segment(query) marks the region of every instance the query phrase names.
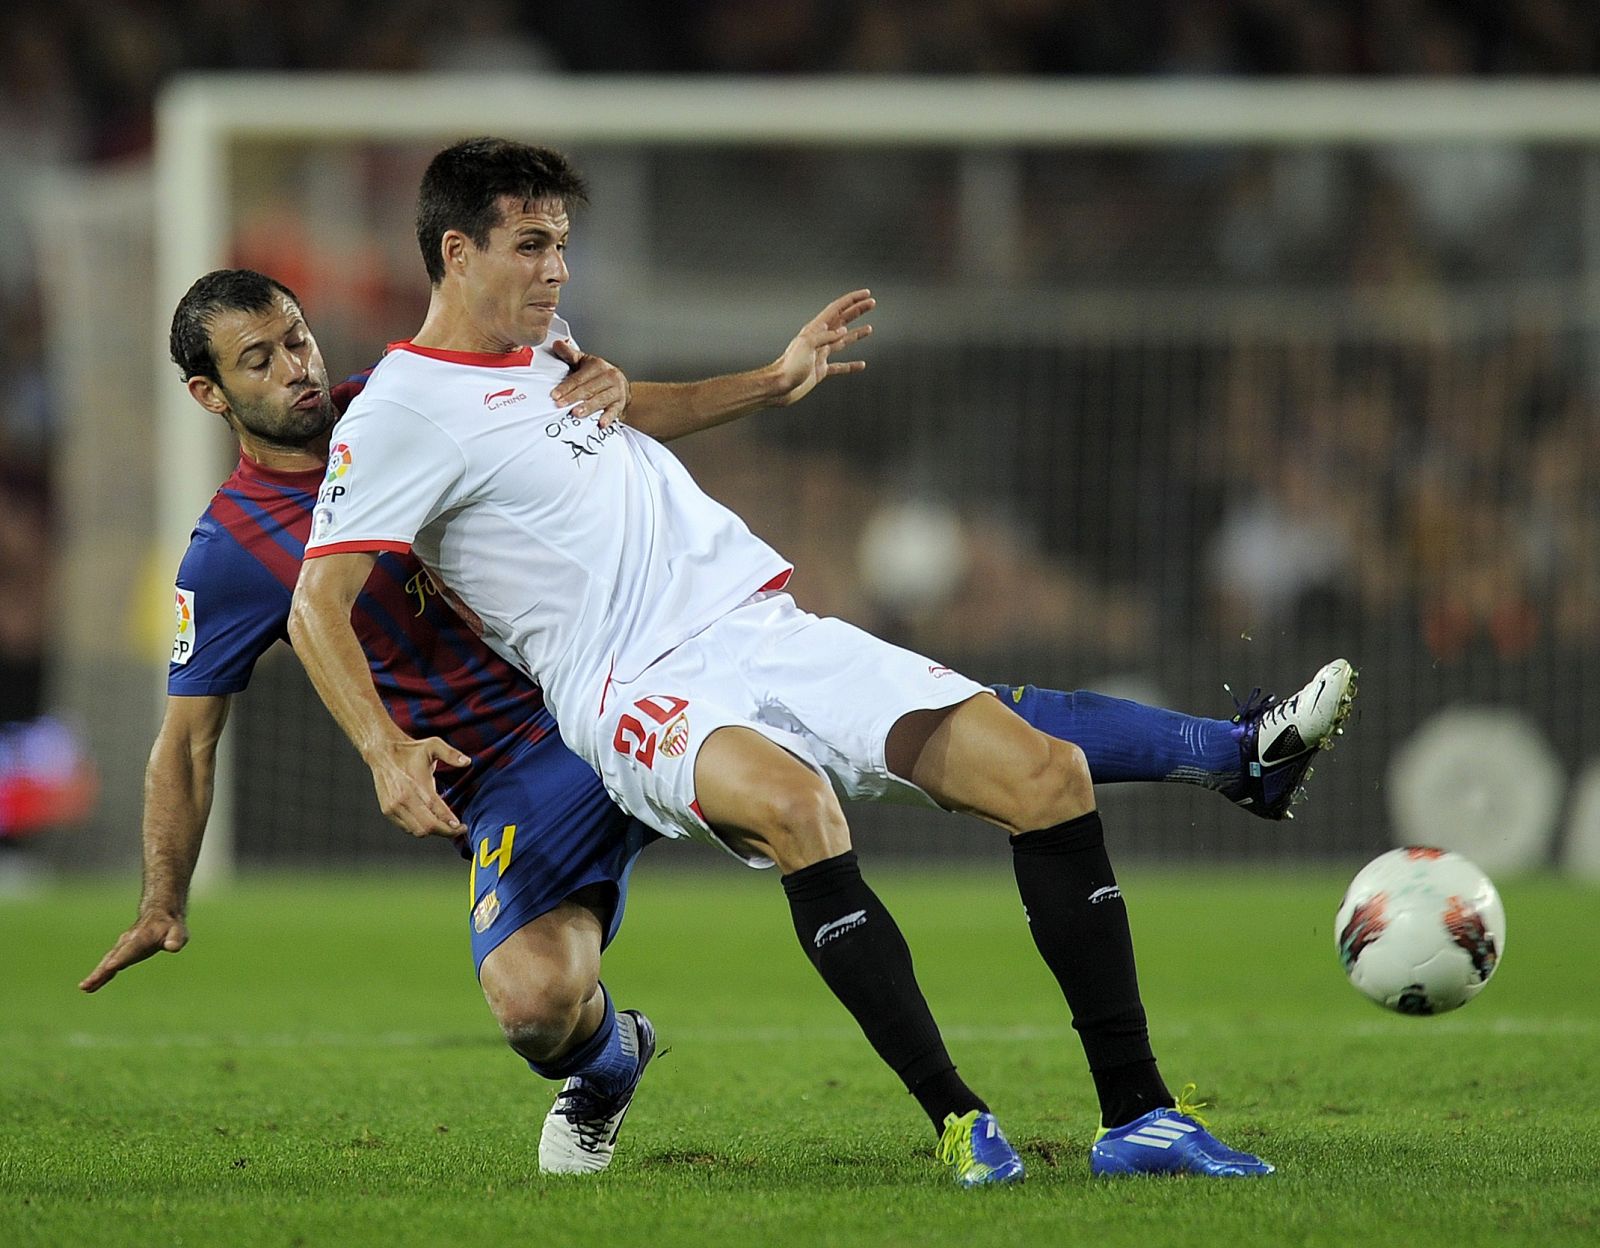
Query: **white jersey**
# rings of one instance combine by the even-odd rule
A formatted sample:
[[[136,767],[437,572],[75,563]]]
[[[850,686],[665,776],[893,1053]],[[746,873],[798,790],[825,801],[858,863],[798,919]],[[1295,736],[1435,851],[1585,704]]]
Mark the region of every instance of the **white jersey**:
[[[576,420],[548,396],[569,371],[550,346],[569,332],[558,318],[543,344],[503,355],[444,352],[395,343],[332,433],[328,468],[305,553],[307,558],[347,551],[412,550],[491,647],[540,683],[557,718],[596,716],[608,678],[627,680],[762,588],[786,577],[791,567],[730,511],[702,492],[679,462],[656,441],[618,422],[602,430],[593,416]]]

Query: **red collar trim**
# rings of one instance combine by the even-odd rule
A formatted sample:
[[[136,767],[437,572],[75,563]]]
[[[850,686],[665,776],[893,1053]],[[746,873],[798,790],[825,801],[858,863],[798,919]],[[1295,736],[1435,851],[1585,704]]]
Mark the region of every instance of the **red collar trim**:
[[[452,363],[482,367],[503,368],[529,365],[533,357],[533,347],[524,346],[507,353],[485,353],[453,351],[418,346],[409,341],[398,341],[387,344],[387,351],[404,350],[432,359]]]

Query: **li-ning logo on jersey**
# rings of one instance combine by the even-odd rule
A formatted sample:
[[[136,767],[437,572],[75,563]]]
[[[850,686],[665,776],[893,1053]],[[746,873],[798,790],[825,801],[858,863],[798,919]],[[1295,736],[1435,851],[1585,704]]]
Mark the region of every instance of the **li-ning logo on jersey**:
[[[486,394],[483,401],[486,409],[493,410],[523,401],[527,398],[526,393],[519,391],[513,387]]]
[[[170,662],[175,665],[185,665],[193,655],[197,636],[195,616],[195,594],[178,586],[175,590],[174,606],[176,630],[172,648]]]
[[[866,913],[864,909],[853,912],[819,927],[814,937],[814,946],[819,948],[866,923]]]
[[[1120,887],[1115,885],[1098,888],[1087,897],[1089,904],[1096,905],[1104,901],[1121,897]]]
[[[329,453],[325,482],[331,483],[340,479],[348,472],[352,465],[352,454],[347,444],[339,443],[331,447]]]

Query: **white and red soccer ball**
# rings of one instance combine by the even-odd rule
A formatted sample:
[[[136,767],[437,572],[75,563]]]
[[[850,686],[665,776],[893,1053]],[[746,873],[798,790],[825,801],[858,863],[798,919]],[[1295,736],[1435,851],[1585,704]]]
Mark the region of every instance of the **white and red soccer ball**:
[[[1399,1013],[1425,1015],[1453,1010],[1475,997],[1493,974],[1503,954],[1506,928],[1503,905],[1493,883],[1473,863],[1453,852],[1427,847],[1408,847],[1381,854],[1358,873],[1349,886],[1336,916],[1334,932],[1340,960],[1352,984],[1375,1002]]]

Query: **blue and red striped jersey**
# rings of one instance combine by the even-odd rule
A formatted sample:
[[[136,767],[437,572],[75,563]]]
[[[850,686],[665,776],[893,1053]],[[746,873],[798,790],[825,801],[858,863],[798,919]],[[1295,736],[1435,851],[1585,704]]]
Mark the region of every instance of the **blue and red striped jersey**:
[[[537,685],[486,646],[444,600],[424,567],[409,553],[381,553],[351,616],[383,704],[403,731],[414,737],[439,736],[473,758],[469,768],[440,772],[441,795],[458,813],[483,777],[556,728]],[[284,472],[267,469],[242,456],[236,470],[218,490],[194,530],[177,578],[178,633],[169,670],[168,691],[177,696],[234,694],[246,688],[256,662],[276,641],[288,642],[287,621],[323,470]],[[343,407],[360,384],[354,379],[335,389]]]

